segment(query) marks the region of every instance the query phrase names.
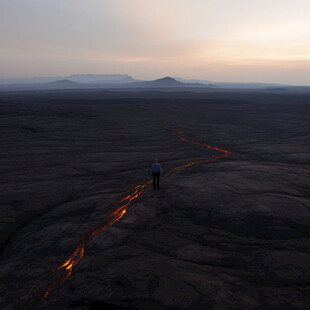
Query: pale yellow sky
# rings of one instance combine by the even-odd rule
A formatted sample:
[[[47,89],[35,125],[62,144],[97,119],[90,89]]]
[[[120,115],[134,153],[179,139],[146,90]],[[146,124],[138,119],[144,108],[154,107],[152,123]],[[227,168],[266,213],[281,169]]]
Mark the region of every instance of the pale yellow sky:
[[[140,79],[151,79],[169,75],[186,78],[206,79],[214,81],[249,82],[271,82],[310,85],[310,1],[306,0],[250,0],[106,0],[0,0],[0,78],[61,75],[81,73],[107,74],[116,73],[126,73]]]

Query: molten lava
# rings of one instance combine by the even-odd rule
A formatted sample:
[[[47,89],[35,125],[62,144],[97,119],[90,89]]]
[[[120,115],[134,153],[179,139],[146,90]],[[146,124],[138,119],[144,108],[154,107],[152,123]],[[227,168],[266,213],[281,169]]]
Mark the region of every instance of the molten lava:
[[[223,155],[217,156],[209,159],[197,161],[173,168],[170,170],[179,170],[177,169],[188,167],[197,164],[205,162],[209,162],[218,160],[218,159],[227,157],[231,155],[232,154],[230,151],[224,150],[211,146],[207,144],[199,143],[192,141],[189,140],[182,137],[179,139],[185,142],[201,146],[204,146],[211,149],[224,153]],[[183,133],[182,131],[181,133]],[[178,132],[177,134],[179,134]]]
[[[132,201],[139,197],[143,192],[148,184],[154,182],[151,180],[142,185],[138,185],[131,189],[125,192],[126,196],[115,204],[120,205],[117,209],[107,216],[107,223],[101,226],[87,234],[84,238],[77,246],[69,258],[63,263],[52,270],[51,273],[59,272],[58,279],[53,282],[49,286],[45,291],[45,292],[40,300],[44,301],[53,288],[61,285],[71,274],[73,269],[82,258],[84,255],[84,248],[88,241],[93,237],[106,229],[112,225],[123,217]],[[207,144],[199,143],[180,137],[179,139],[185,142],[197,145],[202,146],[224,153],[224,154],[209,159],[201,160],[176,167],[169,170],[172,171],[191,166],[199,163],[215,161],[221,158],[229,157],[232,153],[230,151],[224,150],[211,146]],[[176,134],[180,135],[184,133],[183,131],[179,131],[177,130]]]
[[[84,254],[84,247],[90,239],[118,221],[119,219],[123,217],[130,203],[140,195],[141,195],[147,185],[153,181],[150,181],[142,185],[139,185],[125,193],[133,192],[121,200],[117,202],[117,204],[124,203],[114,211],[107,217],[108,221],[107,223],[99,227],[95,230],[87,234],[84,238],[78,245],[69,258],[63,263],[52,270],[51,273],[54,273],[61,270],[61,273],[58,280],[54,281],[47,289],[41,300],[44,301],[50,292],[53,287],[61,285],[71,274],[74,266],[81,260]]]

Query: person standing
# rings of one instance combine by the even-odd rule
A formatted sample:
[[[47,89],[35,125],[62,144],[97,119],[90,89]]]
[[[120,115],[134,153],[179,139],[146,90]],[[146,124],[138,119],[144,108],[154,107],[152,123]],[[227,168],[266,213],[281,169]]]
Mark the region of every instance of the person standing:
[[[158,163],[158,159],[154,159],[154,162],[151,167],[151,174],[153,177],[153,189],[159,189],[159,180],[160,176],[162,173],[162,169],[160,164]]]

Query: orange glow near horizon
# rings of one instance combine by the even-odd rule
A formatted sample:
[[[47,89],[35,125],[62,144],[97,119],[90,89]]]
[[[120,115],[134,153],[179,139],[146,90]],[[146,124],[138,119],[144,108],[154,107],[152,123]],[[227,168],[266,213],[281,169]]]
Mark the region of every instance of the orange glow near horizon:
[[[63,263],[52,270],[51,273],[55,273],[59,270],[58,280],[53,281],[51,285],[46,289],[40,301],[44,301],[50,293],[53,288],[61,285],[72,273],[73,269],[84,256],[84,248],[87,243],[91,238],[100,233],[121,219],[125,214],[132,201],[138,198],[144,191],[147,185],[154,181],[151,180],[141,185],[138,185],[123,193],[127,195],[116,203],[117,205],[121,204],[121,206],[107,216],[106,218],[108,221],[107,223],[88,233],[84,238],[77,246],[70,257]],[[233,155],[230,151],[225,150],[214,147],[207,144],[200,143],[189,140],[183,137],[178,138],[184,142],[206,147],[225,154],[217,156],[207,159],[201,160],[183,165],[170,169],[171,172],[183,168],[191,166],[197,164],[205,162],[210,162]],[[184,132],[174,128],[174,130],[178,136],[184,133]]]
[[[0,1],[0,35],[1,39],[0,54],[0,79],[48,76],[66,77],[75,74],[116,74],[125,73],[139,80],[157,79],[166,76],[205,80],[216,82],[255,82],[297,85],[310,85],[310,16],[310,0],[250,0],[193,1],[181,0],[150,0],[146,1],[136,0],[125,1],[121,0],[87,1],[67,0],[61,2],[61,11],[57,1],[13,0],[15,1]]]

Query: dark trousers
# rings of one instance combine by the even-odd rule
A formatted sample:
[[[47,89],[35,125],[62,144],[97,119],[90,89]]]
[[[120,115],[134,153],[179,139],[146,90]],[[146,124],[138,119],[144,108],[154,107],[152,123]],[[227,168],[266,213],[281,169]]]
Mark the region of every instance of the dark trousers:
[[[153,188],[155,189],[159,189],[159,185],[160,173],[153,173]]]

